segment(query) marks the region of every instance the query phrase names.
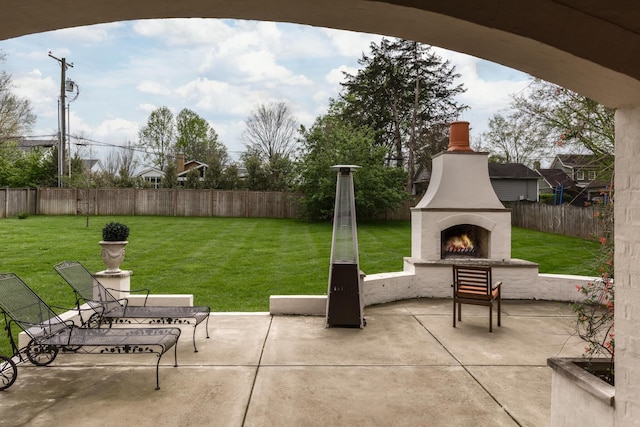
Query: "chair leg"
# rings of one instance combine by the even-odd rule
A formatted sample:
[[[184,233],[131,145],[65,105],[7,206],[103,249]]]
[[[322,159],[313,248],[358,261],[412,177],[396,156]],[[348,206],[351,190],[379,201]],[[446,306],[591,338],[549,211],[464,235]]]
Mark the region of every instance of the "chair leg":
[[[498,294],[498,317],[497,322],[498,326],[501,326],[501,296],[502,295]]]
[[[492,302],[489,306],[489,332],[492,332],[492,316],[493,306]]]
[[[458,320],[459,322],[463,321],[461,319],[461,310],[462,304],[460,303],[458,303]]]
[[[456,301],[454,297],[453,302],[453,326],[455,329],[456,325]]]

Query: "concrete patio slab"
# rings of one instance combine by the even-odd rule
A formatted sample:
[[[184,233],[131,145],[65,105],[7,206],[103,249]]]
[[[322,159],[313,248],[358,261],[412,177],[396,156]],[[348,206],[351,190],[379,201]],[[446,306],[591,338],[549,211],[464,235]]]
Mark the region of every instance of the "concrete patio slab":
[[[261,368],[254,390],[245,426],[439,426],[445,427],[490,426],[517,426],[516,422],[502,409],[461,366],[341,366],[315,366],[311,367],[271,367]]]
[[[151,355],[102,356],[61,354],[49,367],[34,367],[27,362],[19,365],[17,383],[0,394],[0,426],[118,426],[129,423],[140,427],[170,425],[193,426],[207,425],[218,426],[388,426],[545,426],[549,423],[551,369],[546,366],[548,356],[580,356],[583,346],[574,335],[574,321],[569,306],[551,302],[503,302],[503,326],[489,333],[486,307],[464,307],[463,321],[455,330],[451,323],[451,300],[419,299],[365,308],[366,328],[324,328],[325,317],[293,316],[241,313],[211,315],[209,340],[201,327],[196,335],[199,352],[194,354],[191,342],[192,326],[184,326],[178,349],[179,368],[173,367],[173,351],[164,355],[160,369],[160,390],[155,390],[155,357]]]
[[[418,324],[413,317],[405,315],[374,315],[367,315],[367,325],[364,329],[354,328],[324,328],[325,319],[318,317],[275,317],[263,353],[262,364],[267,365],[449,365],[458,364],[439,343]]]

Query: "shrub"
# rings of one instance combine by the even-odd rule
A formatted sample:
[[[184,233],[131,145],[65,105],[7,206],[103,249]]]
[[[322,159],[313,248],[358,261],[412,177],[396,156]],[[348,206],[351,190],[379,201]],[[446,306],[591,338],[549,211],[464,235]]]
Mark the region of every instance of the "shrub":
[[[126,241],[129,235],[129,229],[126,225],[116,222],[111,222],[106,224],[102,230],[103,241]]]
[[[610,360],[610,369],[599,377],[613,385],[615,374],[614,358],[615,354],[614,309],[615,294],[614,283],[614,252],[613,235],[614,226],[613,211],[613,202],[609,202],[594,213],[600,222],[601,234],[598,239],[601,245],[597,260],[599,267],[600,277],[592,282],[577,286],[578,291],[583,295],[584,299],[583,303],[577,304],[572,304],[573,311],[577,316],[577,332],[580,338],[586,342],[584,356],[590,361],[597,356],[604,356]]]

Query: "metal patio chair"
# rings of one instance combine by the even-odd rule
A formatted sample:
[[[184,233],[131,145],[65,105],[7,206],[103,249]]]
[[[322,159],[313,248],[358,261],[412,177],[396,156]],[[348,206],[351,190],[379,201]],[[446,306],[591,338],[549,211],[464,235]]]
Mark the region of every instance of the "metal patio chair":
[[[210,308],[206,306],[147,306],[145,301],[145,306],[129,306],[127,298],[116,298],[110,291],[119,291],[107,288],[100,283],[79,261],[64,261],[54,266],[54,268],[74,290],[78,310],[82,318],[82,305],[86,304],[90,307],[91,315],[83,324],[91,326],[99,326],[103,323],[112,324],[127,324],[134,320],[139,323],[176,325],[183,324],[194,324],[193,339],[194,351],[198,352],[195,335],[197,326],[206,319],[206,337],[209,338],[208,323],[210,312]]]
[[[461,322],[461,304],[483,305],[489,307],[489,332],[492,332],[493,304],[497,301],[497,325],[501,327],[501,288],[502,282],[492,283],[492,271],[490,267],[478,266],[471,266],[453,265],[453,327],[456,328],[456,307],[457,309],[457,320]]]
[[[17,377],[17,365],[27,360],[38,366],[46,366],[53,362],[59,352],[90,354],[110,354],[114,355],[133,354],[156,354],[156,391],[159,387],[159,366],[163,354],[173,347],[175,360],[174,364],[177,368],[177,343],[181,332],[180,328],[152,328],[148,327],[99,329],[76,326],[72,321],[64,321],[29,287],[19,277],[12,273],[0,274],[0,309],[3,313],[11,346],[14,354],[11,358],[4,356],[0,357],[0,390],[10,387]],[[25,347],[19,348],[14,339],[11,328],[14,324],[20,327],[31,339]]]

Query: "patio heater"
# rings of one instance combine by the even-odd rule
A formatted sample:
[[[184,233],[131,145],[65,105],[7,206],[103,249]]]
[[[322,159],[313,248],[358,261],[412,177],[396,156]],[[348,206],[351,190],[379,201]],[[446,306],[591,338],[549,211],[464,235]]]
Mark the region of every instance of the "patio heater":
[[[359,269],[355,204],[353,180],[353,172],[359,166],[349,165],[335,165],[331,169],[337,172],[336,194],[334,215],[328,293],[326,327],[356,327],[363,328],[366,322],[363,316],[362,275]]]

